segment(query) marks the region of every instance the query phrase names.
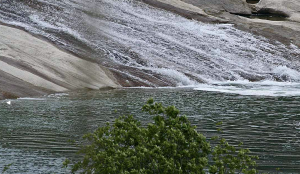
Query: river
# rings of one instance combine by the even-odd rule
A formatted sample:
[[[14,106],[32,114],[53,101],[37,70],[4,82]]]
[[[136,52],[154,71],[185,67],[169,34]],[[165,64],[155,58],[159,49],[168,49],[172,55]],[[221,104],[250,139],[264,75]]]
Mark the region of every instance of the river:
[[[232,142],[242,141],[255,154],[260,155],[259,170],[266,172],[274,172],[277,167],[283,173],[299,173],[300,169],[300,108],[300,49],[293,44],[287,45],[239,30],[230,24],[207,24],[187,19],[172,13],[154,8],[139,1],[125,0],[46,0],[16,0],[2,2],[0,13],[0,22],[19,27],[85,59],[97,62],[111,70],[124,87],[135,87],[100,91],[77,91],[38,97],[11,100],[11,105],[7,104],[8,100],[0,101],[0,164],[13,163],[7,173],[69,173],[60,167],[65,158],[76,158],[74,153],[79,149],[67,143],[69,139],[80,141],[80,137],[120,115],[133,114],[145,124],[152,120],[148,116],[140,113],[140,109],[150,96],[157,101],[177,106],[196,126],[198,130],[208,137],[215,135],[216,131],[215,122],[224,121],[224,136]]]
[[[4,100],[0,104],[0,145],[0,164],[6,164],[13,163],[8,173],[68,173],[68,171],[61,168],[65,158],[76,159],[77,147],[69,143],[69,139],[78,142],[82,141],[81,136],[122,115],[132,114],[144,124],[151,122],[151,117],[141,112],[141,108],[150,97],[167,105],[174,105],[179,108],[182,114],[186,114],[192,124],[197,126],[197,130],[209,138],[217,134],[215,123],[223,120],[224,137],[237,146],[240,141],[244,142],[244,146],[250,149],[252,153],[260,157],[258,169],[264,172],[275,172],[278,167],[282,173],[299,173],[300,169],[300,97],[272,96],[254,96],[194,90],[190,88],[131,88],[102,91],[81,91],[51,95],[37,98],[23,98],[11,101],[10,106]]]

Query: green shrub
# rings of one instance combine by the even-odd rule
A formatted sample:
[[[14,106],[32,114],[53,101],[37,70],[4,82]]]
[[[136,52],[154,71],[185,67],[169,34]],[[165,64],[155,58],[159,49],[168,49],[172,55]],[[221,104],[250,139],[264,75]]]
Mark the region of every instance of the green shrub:
[[[12,164],[13,163],[6,165],[3,166],[2,173],[3,174],[9,169]]]
[[[220,142],[213,148],[206,139],[206,137],[196,131],[196,127],[191,125],[186,116],[179,116],[179,110],[173,106],[165,107],[160,103],[154,103],[152,98],[143,107],[143,111],[148,112],[150,115],[154,115],[153,119],[153,123],[143,127],[133,116],[124,116],[117,119],[113,125],[107,124],[106,126],[98,128],[95,132],[86,135],[83,137],[89,141],[88,145],[82,146],[79,153],[83,155],[83,159],[72,166],[72,173],[78,171],[82,173],[121,174],[184,174],[189,173],[193,174],[216,173],[222,174],[240,172],[248,174],[256,173],[256,169],[252,169],[255,165],[254,157],[248,155],[249,150],[240,148],[239,150],[232,146],[223,138],[215,137],[213,139]],[[63,165],[67,166],[71,162],[67,159]]]

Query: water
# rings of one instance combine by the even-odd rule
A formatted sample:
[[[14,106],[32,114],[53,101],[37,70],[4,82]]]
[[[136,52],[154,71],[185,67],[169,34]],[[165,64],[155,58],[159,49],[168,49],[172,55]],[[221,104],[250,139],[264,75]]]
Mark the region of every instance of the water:
[[[83,58],[97,62],[111,70],[123,86],[168,87],[151,89],[145,88],[132,89],[128,88],[108,91],[77,91],[65,94],[57,94],[33,99],[27,98],[12,100],[10,105],[5,101],[0,101],[0,165],[13,163],[8,173],[70,173],[60,166],[65,157],[76,158],[77,147],[68,144],[69,138],[80,142],[80,137],[122,114],[133,114],[144,123],[150,122],[151,118],[137,112],[149,97],[153,97],[158,101],[178,106],[200,130],[208,137],[215,135],[215,122],[224,121],[225,136],[233,142],[243,141],[254,153],[261,156],[259,169],[266,172],[272,172],[279,167],[283,173],[299,173],[300,159],[299,139],[300,127],[299,107],[300,85],[300,49],[291,43],[287,45],[245,32],[239,30],[230,24],[207,24],[183,18],[175,14],[151,7],[138,1],[124,0],[46,0],[4,0],[0,8],[0,22],[19,27],[33,34],[41,36],[58,46]]]
[[[123,114],[132,114],[144,124],[148,123],[152,120],[147,114],[141,114],[141,107],[151,96],[157,101],[162,102],[166,105],[175,105],[180,109],[182,114],[186,114],[189,119],[205,136],[210,137],[216,135],[216,122],[223,121],[224,136],[231,142],[238,144],[239,141],[243,141],[245,146],[249,148],[255,154],[260,156],[258,169],[265,172],[273,172],[279,167],[282,173],[299,173],[300,159],[300,97],[268,96],[251,96],[194,90],[193,88],[176,88],[142,89],[123,89],[103,91],[80,91],[63,94],[51,95],[34,99],[27,98],[12,100],[10,106],[4,100],[0,104],[0,145],[0,170],[3,164],[13,163],[8,173],[68,173],[68,171],[61,168],[62,162],[67,157],[75,160],[77,147],[68,144],[69,138],[78,142],[85,133],[89,132]]]

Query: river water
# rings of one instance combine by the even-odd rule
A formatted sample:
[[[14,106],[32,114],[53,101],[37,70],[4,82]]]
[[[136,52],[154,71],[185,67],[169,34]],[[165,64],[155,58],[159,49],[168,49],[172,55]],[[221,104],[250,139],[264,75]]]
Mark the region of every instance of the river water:
[[[76,147],[68,144],[69,139],[79,141],[82,135],[123,114],[133,114],[145,124],[152,119],[138,111],[150,96],[159,101],[177,106],[199,128],[196,128],[208,137],[215,135],[216,131],[215,122],[224,121],[225,137],[234,142],[242,141],[255,154],[260,156],[259,167],[261,171],[274,173],[276,168],[281,168],[281,173],[300,173],[300,108],[300,49],[293,44],[287,45],[239,30],[230,24],[207,24],[183,18],[175,14],[149,6],[138,1],[127,0],[23,0],[3,0],[0,7],[0,22],[19,27],[35,35],[41,36],[59,47],[91,61],[97,62],[111,70],[123,86],[141,88],[127,88],[105,91],[81,91],[31,98],[12,100],[10,105],[5,101],[0,101],[0,170],[6,164],[13,164],[7,173],[70,173],[60,167],[64,158],[75,158]],[[155,87],[170,86],[166,88],[143,88],[148,86]]]
[[[278,167],[282,173],[299,173],[300,169],[300,97],[270,96],[254,96],[195,90],[191,88],[161,88],[157,89],[129,88],[104,91],[82,91],[60,94],[55,94],[38,98],[27,98],[12,100],[10,106],[4,100],[0,104],[0,145],[0,165],[13,163],[8,173],[68,173],[68,171],[61,168],[63,160],[67,157],[72,159],[76,158],[77,147],[68,144],[68,140],[81,141],[81,136],[114,119],[121,115],[132,114],[144,124],[151,122],[151,118],[146,114],[141,113],[141,107],[152,96],[156,101],[162,102],[166,105],[174,105],[181,110],[181,114],[186,114],[192,123],[197,126],[197,130],[209,138],[217,134],[215,123],[223,120],[224,137],[234,144],[238,144],[240,141],[244,142],[244,146],[260,157],[258,169],[265,172],[275,172]]]

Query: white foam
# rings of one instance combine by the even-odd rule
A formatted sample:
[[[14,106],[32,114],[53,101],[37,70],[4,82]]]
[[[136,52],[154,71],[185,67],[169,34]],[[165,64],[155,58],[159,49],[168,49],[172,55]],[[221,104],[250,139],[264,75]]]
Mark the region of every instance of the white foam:
[[[268,39],[245,32],[237,29],[231,24],[207,24],[193,20],[189,20],[178,15],[146,5],[140,2],[131,0],[103,0],[94,2],[84,1],[64,1],[70,8],[66,8],[65,11],[54,11],[50,15],[46,12],[35,13],[29,9],[28,12],[33,28],[47,37],[57,37],[51,33],[47,35],[48,30],[57,30],[58,33],[63,32],[68,34],[86,43],[97,53],[91,53],[93,57],[98,57],[102,60],[99,55],[104,52],[107,53],[108,61],[104,57],[104,62],[114,62],[113,65],[118,64],[143,70],[151,71],[160,74],[178,86],[197,86],[196,81],[205,81],[209,82],[231,80],[243,80],[247,79],[254,80],[280,80],[294,82],[300,82],[300,49],[296,46],[292,44],[287,46],[278,42],[274,43],[270,43]],[[156,86],[142,76],[136,76],[127,72],[120,72],[135,80],[148,84],[151,86]],[[59,42],[63,39],[57,38],[50,39]],[[59,1],[51,1],[51,3],[58,5]],[[61,41],[65,44],[70,42]],[[49,15],[54,17],[50,19]],[[73,51],[77,51],[76,47]]]
[[[117,56],[111,56],[112,60],[116,62],[127,66],[150,70],[156,73],[159,73],[177,82],[177,86],[186,86],[195,85],[195,81],[202,80],[201,76],[211,81],[232,79],[234,80],[255,79],[275,80],[273,76],[280,77],[284,80],[289,81],[300,81],[298,77],[300,73],[296,70],[300,66],[299,60],[291,60],[293,56],[300,51],[295,45],[286,46],[280,43],[271,44],[266,38],[256,36],[249,33],[238,30],[233,25],[223,24],[206,24],[196,21],[186,19],[176,15],[134,2],[128,3],[128,1],[117,0],[113,1],[107,0],[103,1],[107,4],[100,7],[101,14],[106,16],[105,20],[99,20],[93,19],[91,25],[96,26],[101,26],[100,30],[104,33],[105,36],[125,47],[138,55],[138,58],[128,58],[127,52],[123,52],[113,45],[112,48],[105,46],[109,49],[116,50]],[[140,64],[135,59],[139,59],[147,64]],[[196,80],[189,77],[200,77]],[[189,74],[188,78],[185,74]]]
[[[30,15],[29,17],[31,20],[32,21],[37,24],[39,25],[43,28],[60,29],[56,26],[51,24],[40,19],[40,17],[34,14],[35,15]]]
[[[198,86],[193,89],[197,90],[206,91],[236,94],[243,95],[266,96],[300,96],[300,83],[289,82],[285,82],[265,81],[260,82],[238,81],[228,81],[226,82],[217,82],[210,84],[202,84],[196,85]]]
[[[300,122],[296,122],[295,125],[295,129],[300,130]]]
[[[151,70],[157,73],[161,74],[165,76],[167,76],[176,81],[178,87],[179,86],[192,86],[197,84],[198,83],[192,80],[184,74],[178,71],[173,69],[161,68],[151,68]]]
[[[32,20],[31,21],[37,24],[43,28],[45,29],[46,28],[56,30],[58,30],[68,34],[76,38],[77,39],[82,41],[86,43],[89,43],[86,39],[81,36],[78,32],[70,28],[63,24],[57,22],[54,24],[50,24],[52,23],[47,22],[43,19],[42,19],[38,16],[34,14],[32,15],[31,15],[28,17]]]
[[[273,73],[277,74],[280,78],[281,77],[285,78],[286,81],[299,81],[300,79],[300,72],[297,71],[293,69],[289,68],[286,66],[279,66],[273,70]]]
[[[21,98],[16,99],[19,100],[27,100],[40,101],[47,100],[44,98],[35,98],[27,97],[23,97]]]

